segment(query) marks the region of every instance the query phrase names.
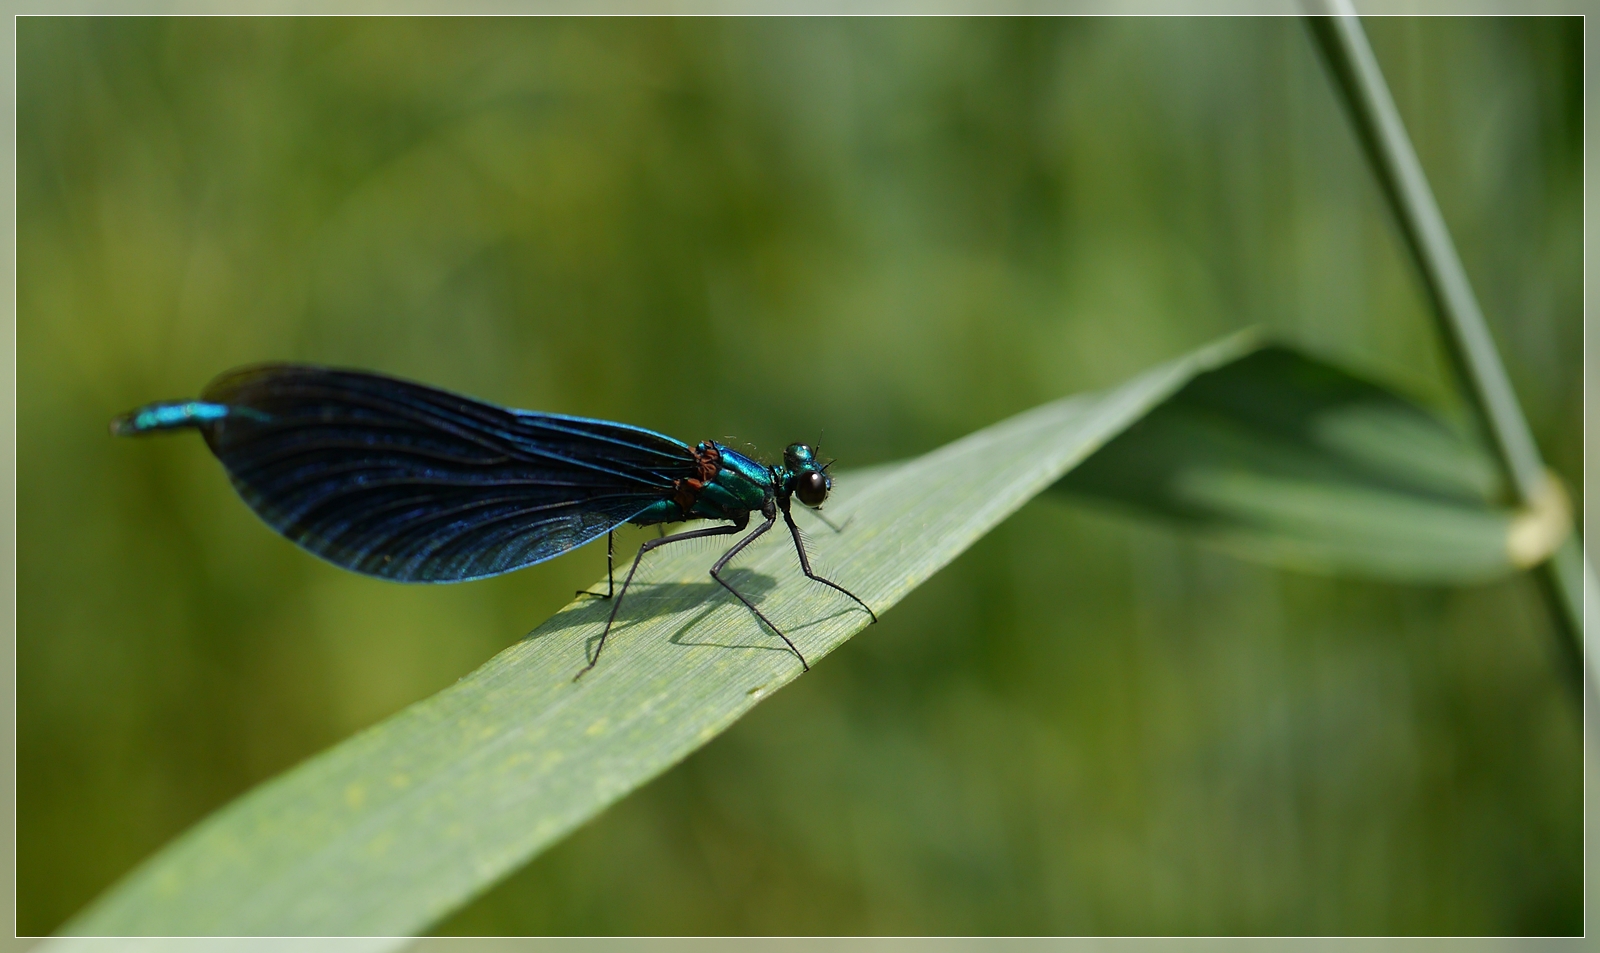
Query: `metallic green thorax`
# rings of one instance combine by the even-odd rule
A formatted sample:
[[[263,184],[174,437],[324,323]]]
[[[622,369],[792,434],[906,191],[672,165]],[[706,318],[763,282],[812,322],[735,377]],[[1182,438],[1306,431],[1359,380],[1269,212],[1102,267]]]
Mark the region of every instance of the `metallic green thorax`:
[[[702,464],[701,476],[679,482],[673,497],[654,504],[628,521],[638,525],[677,522],[692,519],[730,520],[742,523],[753,510],[770,516],[779,507],[786,509],[797,478],[808,472],[820,472],[831,487],[831,481],[817,462],[811,447],[795,444],[785,450],[784,464],[767,466],[714,441],[697,444],[693,451]]]

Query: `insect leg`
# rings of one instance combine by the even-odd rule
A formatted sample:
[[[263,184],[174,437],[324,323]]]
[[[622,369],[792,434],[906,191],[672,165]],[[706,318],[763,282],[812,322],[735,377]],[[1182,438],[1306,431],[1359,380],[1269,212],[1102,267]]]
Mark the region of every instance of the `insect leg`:
[[[589,663],[574,676],[574,681],[595,667],[611,628],[614,623],[623,598],[627,592],[642,557],[651,550],[664,544],[676,541],[720,535],[729,535],[743,531],[749,522],[747,517],[730,525],[690,531],[646,541],[640,548],[631,566],[621,591],[616,595],[611,612],[592,659]]]
[[[607,558],[608,570],[608,591],[604,595],[590,591],[586,589],[576,591],[577,596],[589,596],[606,599],[612,598],[615,590],[614,585],[614,530],[608,532]]]
[[[849,597],[868,612],[874,623],[878,621],[874,610],[852,592],[840,585],[816,574],[812,571],[800,532],[793,518],[789,507],[785,505],[782,510],[786,522],[791,532],[802,569],[805,575],[812,580],[823,584],[840,592]]]
[[[710,575],[744,604],[763,622],[781,638],[802,663],[803,671],[809,671],[809,666],[805,658],[788,636],[760,611],[750,600],[740,593],[728,582],[721,577],[720,572],[742,549],[772,528],[776,520],[776,514],[772,514],[762,525],[738,542],[718,560],[710,570]]]
[[[837,534],[843,532],[854,519],[854,513],[848,518],[843,526],[838,525],[833,522],[819,510],[813,509],[806,511],[826,525]]]

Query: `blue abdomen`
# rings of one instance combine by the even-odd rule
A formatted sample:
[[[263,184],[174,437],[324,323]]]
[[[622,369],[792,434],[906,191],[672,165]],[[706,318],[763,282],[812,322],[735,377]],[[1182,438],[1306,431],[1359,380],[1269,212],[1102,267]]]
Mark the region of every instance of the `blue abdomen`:
[[[111,428],[114,435],[128,436],[187,427],[194,427],[225,418],[231,410],[227,405],[202,401],[175,401],[150,404],[123,415],[113,420]]]

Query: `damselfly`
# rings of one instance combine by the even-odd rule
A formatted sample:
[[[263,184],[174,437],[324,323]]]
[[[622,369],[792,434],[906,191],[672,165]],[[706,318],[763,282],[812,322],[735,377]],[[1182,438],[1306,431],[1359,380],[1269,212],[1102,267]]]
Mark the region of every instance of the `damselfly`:
[[[756,511],[764,520],[716,560],[709,573],[786,643],[808,671],[808,663],[789,637],[721,574],[732,559],[784,517],[805,576],[847,596],[876,619],[874,611],[848,589],[813,572],[790,500],[819,509],[832,490],[832,478],[811,447],[797,442],[785,448],[782,464],[770,467],[713,440],[692,445],[646,429],[607,421],[505,408],[416,383],[373,373],[282,363],[247,367],[225,373],[206,386],[200,399],[152,403],[115,419],[110,427],[116,435],[138,435],[183,428],[198,429],[247,504],[276,531],[317,556],[359,573],[401,582],[458,582],[502,574],[553,558],[605,535],[608,540],[608,597],[614,604],[598,643],[575,679],[595,666],[643,556],[669,542],[742,533]],[[724,522],[643,542],[619,592],[614,585],[613,534],[618,526],[668,524],[697,518]]]

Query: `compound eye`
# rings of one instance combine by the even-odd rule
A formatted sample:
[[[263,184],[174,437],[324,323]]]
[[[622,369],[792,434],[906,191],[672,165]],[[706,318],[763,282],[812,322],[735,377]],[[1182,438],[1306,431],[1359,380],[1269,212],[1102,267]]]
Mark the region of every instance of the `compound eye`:
[[[803,473],[796,478],[794,493],[804,505],[814,508],[818,507],[827,499],[829,488],[825,476],[820,472],[814,470]]]

